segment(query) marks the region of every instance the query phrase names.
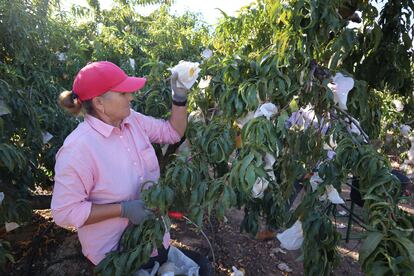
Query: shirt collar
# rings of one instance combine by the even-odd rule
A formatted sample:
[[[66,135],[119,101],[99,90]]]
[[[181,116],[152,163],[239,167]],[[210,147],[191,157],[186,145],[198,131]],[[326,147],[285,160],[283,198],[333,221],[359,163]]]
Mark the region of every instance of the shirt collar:
[[[130,115],[121,122],[121,130],[124,126],[128,125],[131,125],[131,121],[132,115],[134,111],[131,108]]]
[[[112,126],[106,123],[91,115],[87,114],[84,116],[86,122],[95,130],[102,135],[107,138],[112,132],[115,127]]]
[[[95,130],[106,138],[109,137],[112,132],[115,128],[114,126],[110,125],[95,117],[91,115],[87,114],[86,114],[84,118],[87,123]],[[121,129],[127,125],[130,125],[131,115],[131,114],[121,122]]]

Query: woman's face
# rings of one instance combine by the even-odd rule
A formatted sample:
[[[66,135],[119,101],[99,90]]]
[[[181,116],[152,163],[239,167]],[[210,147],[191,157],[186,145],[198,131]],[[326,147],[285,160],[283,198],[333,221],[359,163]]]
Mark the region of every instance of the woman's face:
[[[101,104],[101,110],[103,114],[99,114],[102,120],[111,125],[118,127],[122,121],[124,119],[130,115],[130,103],[133,98],[132,93],[108,92],[99,97],[102,99]]]

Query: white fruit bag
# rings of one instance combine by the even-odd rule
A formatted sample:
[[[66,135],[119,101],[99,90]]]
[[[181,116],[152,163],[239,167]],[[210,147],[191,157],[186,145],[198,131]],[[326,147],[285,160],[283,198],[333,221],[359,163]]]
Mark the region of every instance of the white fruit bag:
[[[199,67],[199,63],[195,62],[181,61],[175,67],[168,69],[173,73],[177,72],[178,74],[178,83],[177,85],[178,87],[190,89],[192,87],[196,80],[201,69]]]
[[[277,238],[280,242],[281,243],[281,247],[286,249],[289,250],[295,250],[299,249],[302,245],[304,239],[303,237],[303,233],[302,224],[300,220],[297,220],[293,225],[293,226],[283,232],[279,234],[277,234]]]

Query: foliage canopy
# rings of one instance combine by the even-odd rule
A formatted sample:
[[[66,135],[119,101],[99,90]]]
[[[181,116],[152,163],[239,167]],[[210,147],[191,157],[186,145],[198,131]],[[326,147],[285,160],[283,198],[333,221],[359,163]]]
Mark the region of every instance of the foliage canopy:
[[[1,208],[1,221],[26,221],[30,213],[29,205],[37,186],[51,187],[55,153],[79,119],[68,118],[57,106],[55,99],[60,91],[71,87],[72,76],[89,61],[108,60],[120,65],[128,74],[148,76],[150,85],[137,96],[133,105],[136,110],[157,117],[167,118],[171,101],[167,68],[181,60],[201,61],[201,52],[207,44],[213,51],[213,57],[202,61],[203,76],[212,79],[205,88],[195,87],[190,95],[189,108],[192,113],[187,135],[191,148],[175,157],[171,155],[178,145],[171,146],[164,156],[159,146],[155,146],[164,172],[158,184],[143,192],[142,196],[149,206],[157,206],[164,215],[171,209],[184,211],[201,226],[205,214],[215,213],[222,218],[226,209],[233,207],[245,208],[245,216],[240,229],[255,234],[260,217],[272,227],[288,227],[298,219],[302,221],[305,237],[303,252],[306,275],[328,275],[338,262],[337,244],[340,238],[329,216],[330,202],[318,200],[330,185],[339,190],[350,174],[360,179],[367,231],[360,252],[360,260],[363,270],[369,275],[404,274],[414,270],[413,218],[397,207],[400,197],[399,184],[391,174],[388,158],[368,142],[384,135],[384,118],[408,121],[414,112],[413,81],[413,1],[387,1],[379,15],[372,2],[365,0],[312,1],[304,0],[279,1],[261,0],[246,7],[235,17],[224,14],[213,36],[197,15],[189,13],[179,16],[169,14],[168,6],[171,1],[120,1],[110,10],[101,10],[98,1],[89,1],[90,8],[75,6],[68,13],[60,10],[59,1],[1,1],[0,12],[0,186],[5,195]],[[140,250],[147,252],[150,248],[148,244],[133,242],[126,236],[121,242],[128,245],[124,252],[113,252],[98,269],[108,276],[128,267],[133,271],[136,267],[119,265],[121,260],[130,265],[132,256],[141,262],[146,262]],[[355,86],[349,95],[346,113],[335,106],[332,92],[328,84],[337,71],[355,78]],[[242,118],[268,101],[278,106],[277,116],[270,119],[254,118],[241,128],[234,127]],[[159,221],[150,223],[127,231],[132,238],[157,227],[151,239],[158,243],[162,234]],[[290,116],[310,105],[314,112],[308,125],[288,125]],[[138,4],[167,3],[150,16],[140,16],[134,10]],[[303,200],[295,210],[288,209],[298,179],[306,193]],[[405,114],[397,115],[384,105],[393,97],[398,97],[406,103]],[[252,197],[251,191],[258,178],[265,178],[269,185],[261,198]],[[323,180],[315,191],[311,189],[309,180],[303,177],[316,170]],[[362,25],[358,28],[349,28],[350,22],[358,19],[355,11],[362,12]],[[356,118],[360,122],[359,135],[349,130]],[[277,160],[270,168],[264,165],[268,153]],[[327,158],[326,144],[336,151],[335,158]],[[241,147],[234,141],[239,133],[242,140]],[[0,260],[8,259],[6,251],[0,253]]]

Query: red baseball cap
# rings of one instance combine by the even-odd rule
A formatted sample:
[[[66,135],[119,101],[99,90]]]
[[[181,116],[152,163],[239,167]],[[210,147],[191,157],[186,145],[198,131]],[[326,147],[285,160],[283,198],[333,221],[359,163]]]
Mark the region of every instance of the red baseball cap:
[[[81,101],[89,100],[93,98],[101,95],[109,91],[116,92],[127,92],[131,93],[143,88],[146,82],[146,78],[130,77],[120,68],[112,62],[105,61],[96,62],[90,63],[81,69],[78,73],[74,81],[72,91]]]

